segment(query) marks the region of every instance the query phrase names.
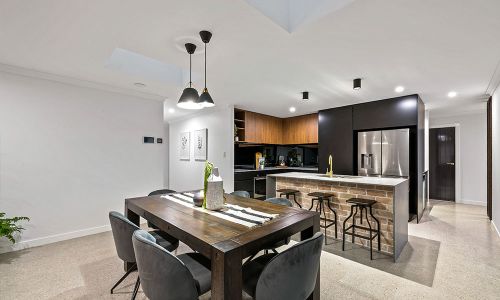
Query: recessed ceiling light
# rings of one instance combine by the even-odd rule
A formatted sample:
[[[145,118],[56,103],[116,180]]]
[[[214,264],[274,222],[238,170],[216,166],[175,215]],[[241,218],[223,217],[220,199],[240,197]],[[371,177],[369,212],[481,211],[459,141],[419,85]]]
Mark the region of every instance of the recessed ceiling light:
[[[296,111],[296,108],[295,107],[291,107],[290,106],[289,111],[292,113]]]
[[[400,93],[404,91],[406,89],[402,86],[398,86],[395,88],[395,92]]]
[[[174,113],[175,111],[175,109],[171,108],[169,108],[168,111],[170,113]]]
[[[137,82],[133,84],[137,87],[142,87],[140,88],[146,87],[146,84],[139,82]]]
[[[457,96],[457,92],[453,91],[449,91],[451,92],[448,92],[448,96],[449,98],[453,98]]]

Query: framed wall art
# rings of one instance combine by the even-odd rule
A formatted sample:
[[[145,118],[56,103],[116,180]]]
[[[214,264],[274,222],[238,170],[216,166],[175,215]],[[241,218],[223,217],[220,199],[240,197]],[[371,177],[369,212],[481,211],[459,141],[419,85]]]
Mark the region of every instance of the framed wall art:
[[[190,132],[182,132],[180,135],[179,154],[180,160],[190,160]]]
[[[207,160],[207,128],[206,128],[194,131],[194,136],[193,140],[194,146],[194,159],[199,161],[203,161]]]

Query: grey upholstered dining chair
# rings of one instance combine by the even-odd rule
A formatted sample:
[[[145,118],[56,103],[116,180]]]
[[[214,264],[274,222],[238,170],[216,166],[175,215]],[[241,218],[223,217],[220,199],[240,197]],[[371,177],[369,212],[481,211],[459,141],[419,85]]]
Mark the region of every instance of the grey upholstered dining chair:
[[[109,218],[116,249],[118,257],[125,262],[132,264],[126,272],[115,284],[111,289],[111,295],[116,287],[132,272],[136,270],[136,260],[132,243],[132,236],[134,232],[140,228],[129,220],[122,214],[118,212],[113,211],[109,213]],[[179,246],[179,241],[175,239],[171,240],[171,237],[160,231],[152,231],[152,235],[157,243],[169,251],[175,250]],[[137,293],[140,284],[140,280],[138,276],[133,292],[132,299],[134,299]]]
[[[314,236],[301,242],[278,254],[269,254],[260,256],[243,266],[243,288],[245,292],[257,300],[303,300],[308,298],[315,289],[317,273],[319,268],[324,236],[321,232],[317,232]]]
[[[211,289],[211,280],[210,261],[202,255],[198,253],[188,253],[175,256],[156,244],[153,237],[147,232],[143,230],[138,230],[134,232],[132,240],[136,258],[139,274],[141,279],[143,292],[150,300],[194,300]]]
[[[246,198],[250,198],[250,193],[247,191],[235,191],[230,193],[232,195],[233,195]]]
[[[269,250],[277,254],[279,252],[275,249],[288,244],[292,238],[288,237],[284,240],[282,240],[263,249],[266,255],[267,253],[268,255]],[[263,201],[284,206],[293,207],[293,205],[290,200],[289,200],[285,198],[269,198]],[[245,264],[251,261],[258,253],[258,252],[249,257],[245,263]]]
[[[161,190],[156,190],[149,193],[148,196],[160,195],[164,195],[172,193],[176,193],[176,191],[168,189],[159,189]],[[148,227],[155,229],[160,229],[148,220],[147,223]]]
[[[148,194],[148,196],[159,195],[163,195],[171,193],[176,193],[176,191],[168,189],[159,189],[161,190],[156,190],[151,192],[151,193]]]
[[[293,207],[293,205],[291,201],[285,198],[280,198],[282,197],[278,198],[269,198],[264,201],[267,202],[275,204],[291,207]],[[278,253],[277,252],[275,249],[285,245],[289,244],[291,238],[289,237],[284,240],[280,241],[268,248],[268,250],[272,250],[274,253]]]

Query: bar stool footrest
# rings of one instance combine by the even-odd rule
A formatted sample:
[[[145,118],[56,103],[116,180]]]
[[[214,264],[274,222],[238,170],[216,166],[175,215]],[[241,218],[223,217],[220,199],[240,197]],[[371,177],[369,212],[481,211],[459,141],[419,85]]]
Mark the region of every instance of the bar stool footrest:
[[[321,222],[320,224],[320,228],[328,228],[334,225],[335,225],[335,221],[331,219],[320,218],[320,222],[323,221],[329,222],[329,224],[325,226],[326,225],[321,225]]]

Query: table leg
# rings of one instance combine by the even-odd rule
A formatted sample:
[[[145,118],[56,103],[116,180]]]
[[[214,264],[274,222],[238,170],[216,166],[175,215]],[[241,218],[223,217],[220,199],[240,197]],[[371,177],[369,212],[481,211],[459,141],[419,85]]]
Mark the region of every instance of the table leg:
[[[212,249],[211,268],[211,276],[212,280],[211,293],[211,299],[214,300],[242,300],[242,258],[241,251],[238,249],[228,252],[223,252],[216,249]]]
[[[132,211],[133,210],[128,209],[127,204],[125,204],[125,217],[133,223],[137,225],[138,226],[140,226],[140,219],[139,215]],[[124,267],[125,271],[130,270],[128,269],[136,263],[124,263]]]
[[[320,230],[320,215],[316,214],[314,218],[313,224],[314,225],[302,231],[301,232],[301,240],[304,240],[311,237],[317,232]],[[320,269],[318,269],[315,288],[313,292],[309,297],[308,300],[319,300],[320,298]]]

